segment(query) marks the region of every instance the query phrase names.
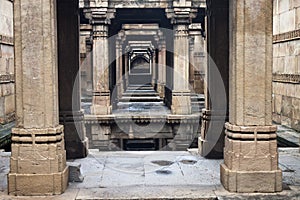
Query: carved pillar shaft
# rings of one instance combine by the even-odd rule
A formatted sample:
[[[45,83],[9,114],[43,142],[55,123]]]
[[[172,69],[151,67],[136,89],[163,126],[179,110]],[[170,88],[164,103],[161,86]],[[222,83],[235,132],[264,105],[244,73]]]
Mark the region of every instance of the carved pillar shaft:
[[[195,66],[194,51],[195,49],[194,44],[195,38],[194,36],[190,36],[189,41],[189,85],[190,91],[191,89],[194,93],[194,88],[193,85],[194,87],[195,76],[194,78],[195,72]]]
[[[224,155],[224,164],[221,165],[221,182],[226,189],[233,192],[277,192],[282,190],[282,173],[278,166],[278,160],[276,134],[276,126],[272,126],[272,112],[271,108],[272,82],[272,17],[273,9],[271,0],[263,0],[251,1],[235,0],[230,2],[230,80],[229,123],[225,123],[226,133]]]
[[[156,56],[156,51],[153,51],[152,60],[152,83],[153,87],[155,87],[157,83],[157,76],[156,78],[157,72],[157,65],[156,58],[157,54]]]
[[[97,115],[101,115],[110,114],[111,112],[110,94],[109,87],[109,59],[108,36],[108,26],[104,24],[93,25],[94,32],[93,35],[93,99],[91,109],[91,113]]]
[[[158,71],[159,69],[158,78],[158,91],[161,98],[163,98],[165,97],[165,93],[166,77],[166,47],[165,43],[164,43],[160,44],[158,59]]]
[[[122,47],[119,41],[117,41],[116,48],[116,83],[117,87],[118,99],[122,98],[123,90],[124,89],[123,86],[123,56]]]
[[[10,171],[8,175],[8,192],[12,195],[47,195],[60,194],[64,192],[67,186],[68,180],[68,169],[66,165],[66,155],[64,145],[64,139],[63,126],[59,125],[58,84],[56,27],[56,0],[34,2],[27,0],[14,0],[15,59],[16,81],[16,127],[12,131],[12,150],[10,167]]]
[[[173,114],[191,114],[191,103],[189,85],[189,47],[188,28],[188,24],[174,24],[174,70],[173,83],[172,100],[172,104],[171,108]]]
[[[126,52],[124,56],[125,56],[124,60],[125,70],[125,84],[124,82],[125,86],[125,90],[128,86],[129,84],[129,62],[128,53]]]

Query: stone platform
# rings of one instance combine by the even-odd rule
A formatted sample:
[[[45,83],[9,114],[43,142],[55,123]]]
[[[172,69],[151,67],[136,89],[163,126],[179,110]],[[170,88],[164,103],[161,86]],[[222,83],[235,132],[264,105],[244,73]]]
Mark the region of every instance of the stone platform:
[[[224,190],[219,181],[219,167],[223,160],[209,160],[197,155],[196,150],[190,150],[186,152],[166,152],[162,151],[150,152],[100,152],[97,150],[91,150],[87,158],[74,160],[69,160],[69,162],[76,162],[81,164],[81,171],[84,177],[83,183],[69,183],[69,187],[65,193],[59,196],[45,197],[15,197],[7,195],[6,184],[6,177],[9,167],[9,153],[1,153],[0,165],[0,200],[7,200],[24,199],[37,200],[43,199],[50,200],[61,200],[120,199],[300,199],[300,154],[298,148],[281,148],[279,151],[279,165],[283,172],[283,177],[284,191],[279,193],[271,194],[242,194],[230,193]]]

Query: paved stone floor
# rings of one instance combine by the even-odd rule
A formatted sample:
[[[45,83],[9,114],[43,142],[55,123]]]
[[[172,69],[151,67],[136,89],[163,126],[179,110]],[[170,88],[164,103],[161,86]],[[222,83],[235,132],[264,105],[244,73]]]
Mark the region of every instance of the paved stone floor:
[[[71,160],[68,162],[74,162],[81,163],[81,171],[85,180],[81,183],[70,183],[67,191],[62,195],[50,197],[16,197],[8,196],[6,188],[7,186],[6,175],[9,170],[9,153],[1,153],[0,168],[0,200],[29,199],[69,200],[112,199],[300,199],[300,157],[299,148],[279,148],[279,155],[280,167],[283,171],[284,192],[273,194],[236,194],[225,191],[221,185],[219,179],[219,166],[222,160],[209,160],[197,155],[195,149],[188,152],[100,152],[96,150],[90,150],[89,156],[83,159]]]

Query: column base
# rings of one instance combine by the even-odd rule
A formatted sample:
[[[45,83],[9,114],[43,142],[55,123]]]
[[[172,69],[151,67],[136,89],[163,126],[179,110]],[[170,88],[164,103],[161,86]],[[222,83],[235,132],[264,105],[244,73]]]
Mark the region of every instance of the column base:
[[[159,82],[157,86],[157,90],[158,92],[160,97],[163,98],[165,97],[165,84],[160,83]]]
[[[64,146],[64,141],[63,126],[60,125],[53,128],[35,129],[13,128],[12,131],[12,150],[10,162],[10,172],[8,175],[8,192],[12,195],[24,195],[28,196],[39,195],[50,195],[61,194],[66,190],[68,182],[68,168],[66,164],[66,154]]]
[[[81,111],[62,111],[59,118],[60,120],[60,124],[64,124],[64,131],[65,147],[66,151],[67,159],[71,159],[82,158],[86,157],[88,153],[88,140],[86,136],[85,130],[84,119],[84,113]]]
[[[203,108],[202,113],[201,133],[198,140],[198,144],[199,154],[204,157],[206,158],[213,159],[222,159],[223,157],[224,140],[225,136],[224,131],[224,125],[225,119],[226,121],[228,117],[223,114],[227,112],[225,110],[224,112],[218,111],[218,112],[205,109],[204,110]]]
[[[68,178],[69,170],[67,166],[66,167],[62,172],[49,174],[23,174],[9,173],[8,176],[8,191],[9,195],[22,196],[30,196],[53,195],[57,195],[61,194],[67,189],[68,183]]]
[[[173,93],[172,98],[172,103],[171,108],[172,114],[179,115],[187,115],[191,114],[191,100],[190,95],[186,94],[182,95],[177,95]]]
[[[221,182],[225,189],[231,192],[250,193],[259,192],[263,193],[272,192],[278,192],[282,191],[282,170],[266,171],[234,171],[229,169],[225,164],[221,164],[221,171],[220,169],[221,177]]]
[[[226,189],[232,192],[278,192],[282,190],[282,173],[278,166],[278,159],[276,135],[277,126],[241,126],[233,125],[229,123],[225,123],[226,132],[225,130],[226,138],[225,137],[224,159],[224,164],[221,165],[221,182]]]
[[[92,106],[90,107],[91,113],[91,114],[98,115],[106,115],[111,114],[112,110],[112,106],[111,105],[109,91],[101,93],[99,92],[94,92],[93,100],[92,102]]]

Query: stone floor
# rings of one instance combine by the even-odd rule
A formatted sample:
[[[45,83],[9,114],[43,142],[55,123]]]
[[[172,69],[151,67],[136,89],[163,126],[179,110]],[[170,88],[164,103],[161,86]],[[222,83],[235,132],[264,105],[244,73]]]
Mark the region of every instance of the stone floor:
[[[76,162],[81,164],[81,171],[85,180],[81,183],[70,183],[66,192],[62,195],[50,197],[16,197],[8,196],[6,188],[7,186],[6,175],[9,170],[9,153],[1,152],[0,169],[0,200],[29,199],[37,200],[40,199],[67,200],[114,199],[300,199],[300,157],[299,148],[279,148],[279,157],[280,167],[283,171],[284,192],[273,194],[236,194],[225,191],[221,185],[219,179],[219,166],[222,160],[209,160],[197,155],[195,149],[185,152],[165,152],[161,151],[151,152],[100,152],[96,150],[90,150],[89,156],[83,159],[71,160],[68,162]]]

